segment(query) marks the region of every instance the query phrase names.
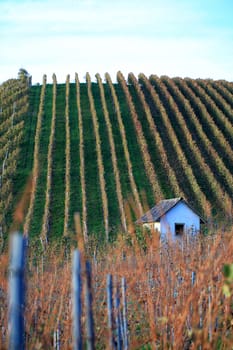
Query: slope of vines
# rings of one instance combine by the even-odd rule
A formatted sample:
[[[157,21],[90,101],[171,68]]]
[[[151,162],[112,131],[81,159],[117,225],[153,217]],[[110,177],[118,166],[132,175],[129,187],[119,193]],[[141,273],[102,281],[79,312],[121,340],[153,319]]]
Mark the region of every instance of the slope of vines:
[[[141,112],[137,114],[142,117],[141,118],[142,125],[145,129],[147,125],[147,140],[151,139],[151,149],[150,153],[152,157],[156,156],[154,163],[163,165],[157,171],[161,173],[160,177],[164,177],[164,174],[166,174],[165,178],[160,179],[160,182],[164,184],[164,191],[167,197],[177,197],[181,196],[184,197],[184,193],[178,183],[175,173],[172,168],[168,160],[164,144],[160,135],[157,129],[156,124],[153,119],[149,106],[146,101],[145,97],[135,76],[131,72],[128,78],[129,82],[133,85],[137,93],[134,100],[137,105],[137,110]],[[142,104],[140,109],[139,101]],[[143,74],[140,74],[141,79],[142,78]],[[146,121],[147,119],[148,125],[147,124]]]
[[[85,83],[80,83],[77,73],[74,84],[68,75],[65,84],[57,84],[55,74],[53,78],[53,84],[48,84],[44,75],[43,84],[29,87],[21,80],[10,80],[0,87],[0,187],[1,191],[0,204],[0,236],[6,232],[6,225],[10,226],[12,219],[10,214],[14,200],[20,198],[28,177],[31,173],[30,196],[24,220],[24,232],[45,242],[56,237],[71,237],[74,233],[74,214],[79,211],[85,242],[92,237],[102,240],[110,240],[117,231],[127,231],[130,223],[161,198],[183,196],[207,218],[232,219],[233,173],[233,84],[225,81],[201,80],[161,77],[153,75],[148,78],[142,73],[137,77],[130,73],[127,81],[121,72],[117,72],[117,83],[113,83],[110,75],[105,73],[105,83],[99,74],[95,76],[97,84],[87,72]]]
[[[196,175],[197,180],[199,184],[202,189],[209,188],[209,192],[210,198],[214,206],[214,201],[216,198],[216,205],[220,207],[224,210],[225,204],[222,200],[225,194],[223,190],[217,181],[214,174],[211,169],[206,162],[202,155],[201,149],[197,147],[199,146],[194,141],[191,132],[188,128],[185,120],[178,107],[174,98],[173,97],[179,96],[179,92],[176,88],[171,79],[164,78],[163,81],[154,78],[152,82],[156,83],[160,91],[163,95],[167,102],[168,113],[172,114],[173,118],[170,118],[173,123],[173,126],[185,152],[188,159],[193,165],[193,170]],[[201,170],[203,176],[201,177],[198,176]],[[230,199],[229,197],[227,199],[230,203]],[[172,91],[173,95],[169,93]],[[190,114],[189,116],[191,119],[192,117]]]
[[[173,164],[173,168],[178,170],[177,175],[180,179],[181,183],[185,184],[184,189],[185,191],[189,190],[186,194],[186,196],[190,197],[196,205],[200,211],[204,212],[208,205],[205,194],[201,189],[198,183],[192,168],[182,148],[181,144],[173,127],[163,103],[157,93],[148,79],[143,78],[144,90],[148,95],[147,99],[151,106],[151,108],[155,108],[160,115],[160,129],[163,136],[167,140],[167,144],[170,144],[170,152],[172,156]]]
[[[28,108],[29,104],[28,99],[28,86],[26,80],[22,79],[9,79],[0,86],[0,243],[3,243],[3,237],[6,232],[8,224],[10,220],[10,214],[14,204],[14,183],[19,161],[21,156],[20,150],[20,146],[25,135],[24,130],[24,116],[26,116],[28,112]]]

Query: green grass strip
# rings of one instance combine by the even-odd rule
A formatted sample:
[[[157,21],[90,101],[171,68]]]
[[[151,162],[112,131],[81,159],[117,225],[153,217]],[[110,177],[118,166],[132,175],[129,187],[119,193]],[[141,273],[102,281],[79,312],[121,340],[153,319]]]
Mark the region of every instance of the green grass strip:
[[[69,105],[70,125],[70,138],[71,148],[70,146],[71,151],[70,155],[71,159],[71,167],[70,178],[71,176],[70,211],[69,226],[73,232],[74,230],[74,214],[77,212],[82,212],[81,190],[80,177],[80,164],[79,141],[78,118],[77,104],[76,101],[76,89],[75,84],[70,84],[70,101]]]
[[[80,84],[80,93],[81,105],[83,120],[84,147],[85,167],[86,196],[87,198],[87,214],[88,234],[95,234],[105,239],[104,226],[102,203],[100,187],[97,160],[96,143],[91,113],[90,110],[90,105],[87,92],[87,84]]]
[[[39,176],[37,180],[37,184],[36,191],[34,209],[32,219],[30,227],[30,237],[36,237],[40,234],[42,226],[42,220],[44,212],[45,200],[46,188],[47,180],[46,182],[47,176],[47,160],[49,140],[51,128],[52,108],[52,85],[47,84],[46,88],[44,108],[44,112],[42,122],[41,134],[40,138],[39,159]]]
[[[53,156],[52,184],[51,189],[51,213],[50,228],[49,237],[54,238],[60,237],[63,235],[64,217],[65,193],[65,149],[66,145],[65,141],[66,137],[65,118],[65,84],[58,84],[57,87],[56,110],[56,121],[55,138]]]

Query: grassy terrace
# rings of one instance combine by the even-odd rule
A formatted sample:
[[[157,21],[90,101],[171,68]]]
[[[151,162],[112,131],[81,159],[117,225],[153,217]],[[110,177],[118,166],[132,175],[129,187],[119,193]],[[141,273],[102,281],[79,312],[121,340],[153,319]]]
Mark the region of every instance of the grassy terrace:
[[[74,230],[74,222],[73,218],[75,212],[81,212],[82,208],[81,205],[81,196],[80,173],[80,165],[79,144],[78,115],[76,100],[76,89],[75,84],[70,84],[70,100],[69,104],[70,126],[71,158],[71,172],[70,176],[71,180],[71,187],[70,210],[70,217],[69,224],[71,229]]]
[[[46,88],[43,119],[42,124],[40,141],[39,160],[40,167],[39,168],[39,173],[37,186],[36,193],[35,203],[32,221],[30,229],[30,236],[34,237],[39,235],[42,227],[42,220],[44,211],[45,199],[46,184],[47,172],[47,158],[48,152],[49,138],[51,130],[52,106],[52,85],[47,84]]]
[[[57,84],[56,116],[55,139],[54,145],[53,158],[52,182],[52,186],[51,190],[52,194],[51,199],[51,212],[50,231],[49,235],[52,237],[61,237],[63,233],[64,219],[65,181],[65,136],[66,138],[65,129],[65,84]]]
[[[102,207],[102,203],[100,190],[98,169],[96,147],[96,143],[93,126],[92,117],[90,111],[90,105],[87,92],[87,84],[80,84],[80,91],[81,107],[83,119],[84,148],[85,164],[85,178],[86,184],[87,206],[88,233],[94,233],[101,232],[104,238],[103,212]]]

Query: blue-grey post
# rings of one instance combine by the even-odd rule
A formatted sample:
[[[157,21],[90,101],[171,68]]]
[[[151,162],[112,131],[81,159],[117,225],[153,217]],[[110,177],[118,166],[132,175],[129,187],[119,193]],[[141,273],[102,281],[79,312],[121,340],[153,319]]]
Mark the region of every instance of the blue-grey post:
[[[115,348],[114,344],[113,327],[114,320],[113,313],[113,296],[112,298],[113,292],[112,276],[113,275],[109,274],[107,276],[107,304],[108,320],[109,338],[109,349],[113,349]]]
[[[123,312],[123,334],[124,334],[123,338],[123,342],[124,350],[127,350],[129,346],[128,339],[128,332],[127,315],[127,307],[126,290],[126,281],[125,277],[122,277],[122,294]]]
[[[81,281],[81,256],[80,252],[76,249],[73,253],[72,277],[72,286],[73,308],[73,349],[76,350],[82,350],[82,341],[81,320],[82,311],[81,296],[81,292],[82,288]]]
[[[191,275],[191,279],[192,287],[195,283],[196,277],[196,275],[195,271],[192,271]]]
[[[211,318],[212,311],[211,313],[212,307],[212,299],[211,290],[211,286],[208,286],[208,315],[209,321],[208,330],[209,340],[211,343],[212,339],[212,316]]]
[[[54,349],[56,350],[60,350],[60,327],[59,324],[57,330],[54,331]]]
[[[120,315],[120,303],[119,292],[117,284],[117,279],[116,282],[115,299],[114,297],[115,305],[115,317],[116,331],[117,349],[118,350],[122,350],[121,337],[121,332]]]
[[[92,307],[92,297],[91,278],[91,265],[89,261],[86,261],[86,288],[85,292],[86,310],[86,321],[87,341],[87,350],[94,350],[95,346],[94,344],[95,342],[94,323]]]
[[[19,232],[15,232],[17,233],[12,234],[10,248],[10,256],[9,279],[9,297],[8,301],[9,303],[8,307],[9,313],[8,323],[9,343],[8,350],[23,350],[25,347],[24,320],[25,300],[25,291],[26,287],[25,282],[25,270],[26,250],[26,246],[27,240]]]

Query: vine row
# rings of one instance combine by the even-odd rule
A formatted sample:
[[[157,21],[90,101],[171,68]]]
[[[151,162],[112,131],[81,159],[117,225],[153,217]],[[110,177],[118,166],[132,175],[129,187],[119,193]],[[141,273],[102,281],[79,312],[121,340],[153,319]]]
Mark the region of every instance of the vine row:
[[[39,175],[39,156],[40,138],[42,122],[44,110],[44,104],[46,87],[47,77],[45,74],[43,77],[43,83],[41,91],[40,100],[39,110],[37,118],[37,124],[36,129],[35,142],[33,160],[32,182],[32,186],[30,195],[30,199],[29,206],[26,216],[23,231],[24,229],[24,234],[27,236],[29,232],[29,229],[33,213],[35,201],[35,197],[37,184],[37,180]]]
[[[183,94],[179,87],[185,83],[181,80],[179,80],[179,84],[173,87],[176,92],[176,96],[179,102],[183,107],[194,127],[196,132],[204,147],[207,152],[208,156],[216,166],[217,172],[224,180],[224,181],[228,186],[230,190],[233,188],[233,178],[231,173],[226,167],[224,163],[219,155],[213,146],[207,135],[204,131],[194,111],[191,106],[189,101]],[[176,79],[177,84],[179,79]]]
[[[213,86],[223,98],[226,102],[231,108],[232,110],[233,106],[233,98],[232,94],[224,85],[224,84],[218,81],[215,81],[211,84],[213,84]],[[231,114],[232,116],[232,113]]]
[[[197,108],[196,116],[198,117],[199,115],[199,123],[201,123],[200,121],[200,117],[201,115],[203,119],[207,126],[206,127],[206,133],[208,132],[207,131],[211,130],[213,134],[215,139],[221,147],[221,150],[223,150],[225,154],[225,158],[229,161],[230,159],[233,160],[233,152],[231,147],[228,142],[225,138],[223,134],[214,122],[206,107],[187,84],[186,80],[178,79],[173,80],[176,82],[181,90],[189,99],[193,106]],[[226,167],[230,166],[229,165],[228,162],[224,161]],[[224,160],[222,156],[223,156],[222,152],[220,151],[221,155],[220,158]],[[203,124],[204,123],[200,124],[203,128]],[[209,131],[208,134],[209,136]],[[220,161],[219,164],[221,163]]]
[[[167,86],[173,91],[174,96],[180,96],[178,88],[175,85],[172,79],[165,78],[162,80],[158,81],[158,79],[153,79],[153,83],[155,80],[167,100],[173,114],[175,116],[178,123],[179,127],[182,131],[182,137],[186,142],[189,148],[189,152],[196,161],[198,165],[200,170],[202,170],[205,179],[206,179],[208,186],[212,191],[212,196],[216,198],[218,204],[222,209],[224,213],[226,207],[223,198],[229,203],[232,202],[230,198],[224,191],[219,183],[216,179],[214,174],[209,166],[204,159],[200,150],[197,145],[194,141],[192,136],[187,126],[183,116],[179,110],[177,105],[172,95],[168,92],[167,88],[164,83],[166,81]],[[192,118],[191,112],[189,115],[189,117]],[[183,145],[183,148],[186,149],[186,145]],[[211,215],[209,211],[208,216]]]
[[[1,119],[0,130],[0,160],[1,164],[0,171],[0,241],[3,242],[3,235],[7,229],[7,216],[13,205],[13,184],[14,178],[17,168],[17,164],[20,152],[20,145],[23,138],[24,123],[23,114],[27,112],[28,108],[28,88],[18,79],[10,79],[2,84],[0,87],[0,115]]]
[[[99,86],[100,92],[101,100],[103,111],[104,116],[107,128],[111,152],[112,161],[114,174],[116,182],[116,190],[119,208],[120,208],[121,219],[121,223],[124,231],[126,232],[127,230],[126,219],[123,200],[121,185],[120,180],[120,176],[118,168],[116,153],[114,140],[113,137],[112,126],[110,120],[108,111],[106,103],[102,80],[99,74],[96,74],[96,78]]]
[[[66,145],[65,156],[66,160],[65,181],[65,203],[64,224],[64,228],[63,235],[67,237],[68,231],[69,216],[70,202],[70,133],[69,112],[69,103],[70,83],[70,76],[68,75],[66,79],[66,105],[65,109],[66,129]]]
[[[197,82],[208,94],[212,99],[218,107],[220,109],[221,109],[223,115],[222,120],[223,118],[223,125],[226,129],[230,124],[231,129],[232,128],[233,116],[231,107],[221,94],[214,88],[214,86],[207,81],[206,81],[199,79],[198,78]]]
[[[125,129],[122,118],[118,99],[110,76],[107,72],[105,76],[106,81],[110,88],[111,93],[114,106],[116,114],[122,141],[125,158],[126,160],[128,173],[130,182],[131,188],[136,205],[137,209],[142,216],[143,212],[143,211],[138,190],[133,173],[133,169],[128,147],[127,139]]]
[[[144,95],[136,78],[133,74],[134,73],[130,73],[128,77],[128,81],[133,84],[137,93],[137,94],[145,112],[146,117],[152,134],[159,153],[161,157],[161,159],[164,169],[168,176],[170,185],[175,196],[179,197],[180,196],[185,197],[185,196],[177,181],[176,175],[169,162],[164,145],[156,126],[149,107],[147,103]],[[140,75],[139,73],[139,80],[141,80],[142,81],[146,79],[145,75],[141,73]]]
[[[210,206],[196,179],[192,170],[191,166],[190,166],[175,133],[167,114],[165,108],[158,95],[153,87],[151,83],[148,79],[144,79],[143,81],[147,90],[149,92],[153,102],[159,111],[163,121],[163,124],[167,130],[168,136],[173,146],[175,153],[183,172],[185,175],[192,189],[193,194],[196,198],[197,203],[203,212]]]
[[[213,124],[218,125],[217,128],[226,141],[227,141],[227,138],[230,138],[233,140],[233,125],[219,108],[216,104],[212,96],[216,97],[213,90],[212,91],[210,87],[207,92],[211,92],[212,97],[208,95],[206,91],[201,85],[199,81],[195,81],[192,79],[186,79],[187,83],[195,93],[205,105],[207,109],[209,109],[213,122]],[[224,130],[224,134],[220,131],[220,127]],[[225,135],[228,135],[226,139]]]
[[[147,173],[147,175],[151,184],[155,200],[156,201],[162,200],[163,196],[159,183],[148,150],[147,143],[145,137],[143,133],[142,127],[137,115],[134,105],[125,80],[123,75],[120,71],[117,74],[117,79],[123,90],[128,104],[133,122],[140,147],[141,153],[143,157],[144,162]]]

